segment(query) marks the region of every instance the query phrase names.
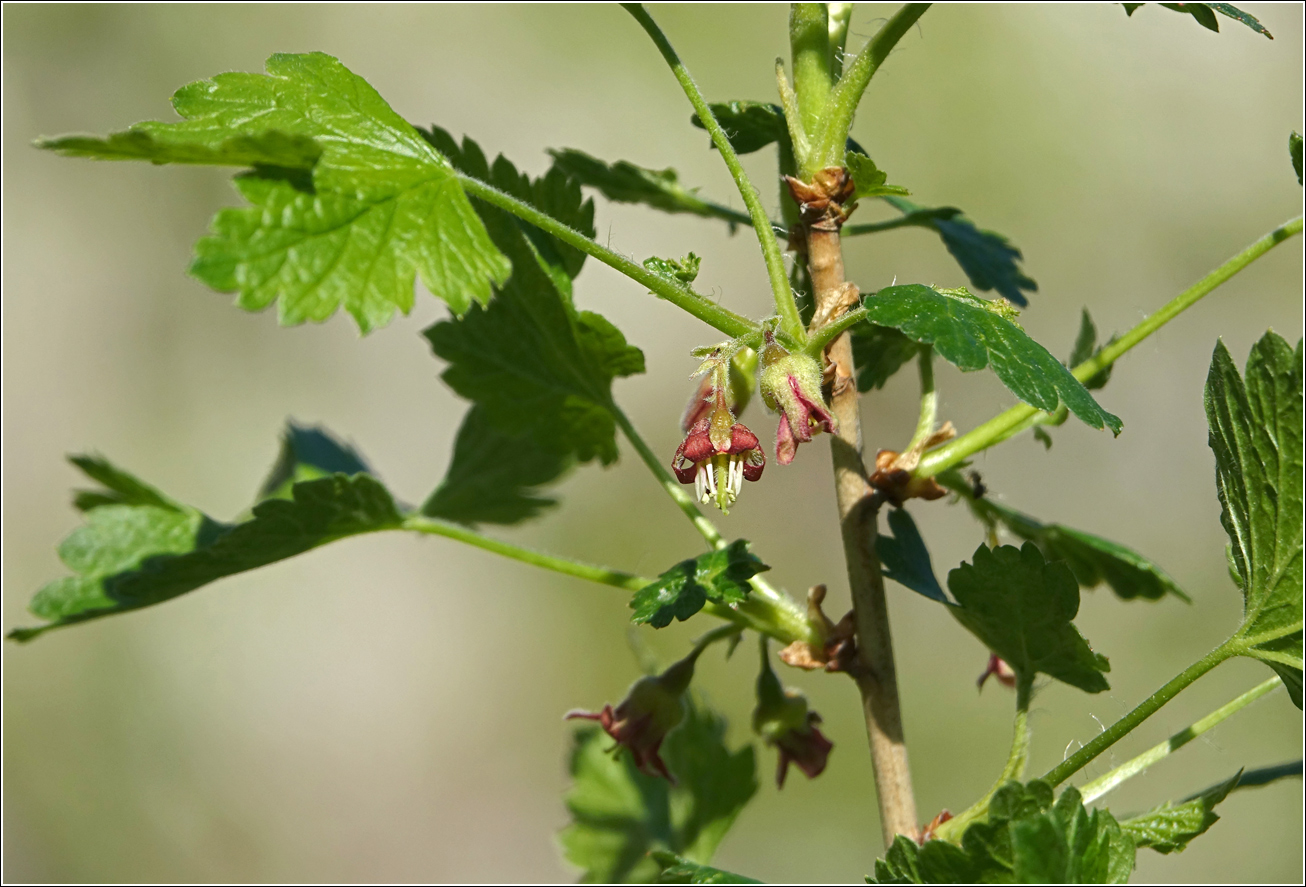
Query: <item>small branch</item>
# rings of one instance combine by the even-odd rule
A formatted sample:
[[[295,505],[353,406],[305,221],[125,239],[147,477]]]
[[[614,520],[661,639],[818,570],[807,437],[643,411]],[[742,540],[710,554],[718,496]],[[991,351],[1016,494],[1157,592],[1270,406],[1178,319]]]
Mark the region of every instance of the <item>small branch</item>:
[[[796,99],[793,118],[786,103],[786,114],[791,134],[797,133],[801,138],[794,137],[795,156],[800,166],[805,166],[809,150],[809,134],[814,134],[825,116],[833,82],[831,66],[830,23],[826,5],[818,3],[792,3],[790,8],[789,33]]]
[[[811,333],[805,351],[813,357],[819,357],[830,344],[843,333],[865,319],[867,312],[863,306],[847,312]]]
[[[1230,644],[1225,643],[1186,669],[1150,696],[1134,709],[1109,727],[1075,753],[1040,778],[1055,787],[1080,770],[1100,754],[1134,729],[1196,680],[1235,654]]]
[[[912,452],[919,447],[923,448],[927,439],[933,435],[937,424],[938,404],[938,396],[935,389],[932,365],[933,357],[933,346],[926,345],[921,348],[918,359],[921,384],[921,401],[917,427],[913,436],[904,452]]]
[[[831,76],[837,80],[843,73],[843,56],[854,3],[827,3],[828,23],[828,34],[831,62]]]
[[[1303,231],[1303,217],[1299,216],[1273,230],[1224,263],[1137,325],[1124,336],[1072,370],[1076,378],[1083,382],[1109,366],[1164,325],[1280,243]],[[945,445],[924,455],[914,473],[918,477],[930,477],[957,465],[976,453],[993,446],[1034,424],[1041,411],[1025,403],[1010,409]]]
[[[871,79],[897,43],[929,7],[930,3],[912,3],[904,6],[888,20],[863,48],[833,88],[824,122],[819,134],[815,134],[809,169],[803,169],[807,179],[817,170],[830,166],[842,166],[845,142],[848,136],[856,109]]]
[[[639,264],[599,244],[567,225],[478,179],[459,173],[457,178],[468,193],[516,216],[600,261],[645,286],[655,294],[729,336],[738,337],[758,333],[759,327],[748,319],[726,309],[686,288],[650,271]]]
[[[776,307],[784,330],[792,339],[801,344],[806,341],[806,333],[790,288],[781,252],[758,192],[749,179],[728,139],[689,73],[660,29],[639,3],[621,4],[645,30],[658,48],[682,87],[730,171],[746,205],[764,256]]]
[[[1238,711],[1280,686],[1283,682],[1276,676],[1265,681],[1145,752],[1097,779],[1082,786],[1080,791],[1085,804],[1095,801],[1126,781],[1144,772],[1151,766],[1214,727]]]

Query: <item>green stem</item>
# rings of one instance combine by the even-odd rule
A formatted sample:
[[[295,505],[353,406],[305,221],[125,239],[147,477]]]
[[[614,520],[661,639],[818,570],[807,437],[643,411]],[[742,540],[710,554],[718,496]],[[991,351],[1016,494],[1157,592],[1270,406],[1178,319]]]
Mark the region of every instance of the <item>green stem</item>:
[[[1238,711],[1280,686],[1283,682],[1277,675],[1258,685],[1152,748],[1106,774],[1080,787],[1083,802],[1087,804],[1103,796],[1127,780],[1141,773],[1170,754],[1211,729]]]
[[[969,825],[984,818],[987,814],[989,803],[999,788],[1008,782],[1022,780],[1028,760],[1030,744],[1030,732],[1028,722],[1028,714],[1032,693],[1033,675],[1017,674],[1017,696],[1012,745],[1007,762],[998,778],[982,798],[963,812],[937,827],[934,834],[936,838],[957,843]]]
[[[844,144],[848,136],[856,109],[872,77],[900,39],[932,4],[926,3],[912,3],[904,6],[871,38],[833,88],[823,126],[814,141],[810,168],[803,171],[808,179],[818,170],[830,166],[843,166]]]
[[[842,75],[843,67],[843,58],[849,26],[854,3],[827,3],[829,38],[831,76],[837,80]]]
[[[1186,669],[1150,696],[1134,709],[1109,727],[1075,753],[1040,778],[1055,787],[1080,770],[1105,750],[1125,736],[1196,680],[1235,654],[1234,648],[1227,641]]]
[[[731,337],[746,336],[757,332],[759,327],[747,318],[730,311],[686,288],[650,271],[639,264],[599,244],[567,225],[478,179],[458,173],[459,181],[468,193],[524,220],[562,241],[595,258],[643,285],[655,294]]]
[[[1126,353],[1164,325],[1277,245],[1303,231],[1303,217],[1299,216],[1268,233],[1231,258],[1141,322],[1116,342],[1103,348],[1101,352],[1073,368],[1073,375],[1082,382],[1108,367]],[[1041,411],[1026,404],[1020,404],[924,456],[914,473],[918,477],[930,477],[958,464],[975,454],[1005,440],[1029,425]]]
[[[639,3],[621,4],[647,32],[663,56],[697,113],[730,171],[747,207],[765,259],[776,308],[785,332],[798,343],[806,343],[806,333],[790,288],[781,252],[758,192],[749,179],[728,139],[689,73],[660,29]]]
[[[918,422],[915,432],[904,452],[911,452],[918,447],[923,447],[924,443],[935,432],[938,410],[938,396],[935,388],[932,364],[933,358],[933,347],[927,345],[921,348],[918,359],[921,384],[921,398]]]
[[[816,133],[826,113],[833,82],[831,66],[830,24],[826,5],[821,3],[791,3],[789,31],[794,82],[799,118],[789,125],[792,132],[796,128],[803,134],[802,143],[806,147],[809,142],[808,135]],[[805,167],[808,151],[798,149],[799,141],[795,139],[795,155],[800,165]]]
[[[860,307],[843,314],[812,332],[804,349],[808,355],[819,358],[827,347],[844,332],[865,319],[867,313],[865,308]]]

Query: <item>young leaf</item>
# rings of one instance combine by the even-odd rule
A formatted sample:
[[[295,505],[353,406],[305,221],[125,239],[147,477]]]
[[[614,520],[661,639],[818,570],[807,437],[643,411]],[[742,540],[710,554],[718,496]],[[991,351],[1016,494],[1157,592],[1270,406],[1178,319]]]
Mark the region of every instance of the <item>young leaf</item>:
[[[1129,548],[1098,536],[1056,524],[1044,524],[987,496],[976,498],[961,477],[950,475],[941,480],[965,500],[977,518],[987,525],[1000,523],[1017,536],[1037,544],[1048,558],[1066,562],[1081,587],[1092,588],[1105,581],[1121,600],[1143,599],[1157,600],[1169,593],[1191,603],[1190,598],[1163,569]]]
[[[1023,308],[1028,304],[1023,291],[1037,292],[1037,283],[1021,271],[1017,264],[1023,258],[1020,250],[1009,243],[1006,238],[995,232],[979,229],[954,207],[924,208],[900,196],[886,195],[882,198],[905,215],[911,224],[933,229],[940,235],[947,249],[957,261],[975,288],[980,291],[996,290],[1003,298]]]
[[[624,161],[609,164],[575,149],[549,150],[557,167],[584,185],[598,189],[605,197],[616,202],[642,204],[670,213],[687,213],[709,218],[722,218],[733,225],[749,223],[747,215],[699,198],[695,189],[688,189],[681,185],[674,169],[652,170]]]
[[[701,258],[691,251],[684,257],[680,259],[666,259],[658,257],[651,257],[643,261],[643,266],[649,270],[678,284],[687,287],[697,278],[701,265]]]
[[[132,610],[168,600],[221,578],[283,560],[339,538],[399,527],[402,517],[390,494],[371,475],[337,473],[291,485],[287,498],[268,498],[255,505],[251,518],[232,524],[220,524],[195,509],[175,504],[159,495],[138,492],[153,489],[102,460],[75,459],[74,463],[110,488],[86,508],[86,524],[72,533],[59,547],[60,558],[76,575],[51,582],[37,592],[29,609],[49,624],[11,632],[10,638],[27,640],[53,628]]]
[[[1209,442],[1215,455],[1217,490],[1221,506],[1221,522],[1230,538],[1230,562],[1244,597],[1244,619],[1235,637],[1242,642],[1242,654],[1266,661],[1283,679],[1296,706],[1302,708],[1303,611],[1303,354],[1300,340],[1294,352],[1283,338],[1269,331],[1251,350],[1244,380],[1222,342],[1217,343],[1205,388],[1205,405],[1210,429]]]
[[[458,433],[451,463],[441,484],[421,507],[424,515],[471,525],[482,523],[513,524],[535,517],[539,512],[556,504],[556,499],[537,495],[534,489],[558,479],[572,466],[573,458],[544,449],[528,436],[510,436],[498,430],[488,419],[483,408],[477,404],[469,410]]]
[[[905,196],[911,194],[906,188],[887,184],[887,174],[879,169],[870,157],[850,150],[845,156],[845,164],[854,181],[855,189],[851,200],[855,201],[864,198],[892,195]]]
[[[1192,799],[1178,804],[1167,803],[1144,814],[1124,820],[1120,824],[1121,828],[1134,839],[1137,846],[1150,848],[1162,854],[1182,851],[1192,839],[1206,832],[1220,817],[1214,813],[1214,808],[1237,786],[1242,775],[1241,771],[1229,780],[1214,787]]]
[[[889,511],[888,522],[893,536],[876,535],[876,548],[885,577],[893,580],[911,590],[936,601],[950,603],[936,579],[929,554],[910,514],[900,507]]]
[[[746,101],[733,101],[726,103],[710,103],[709,107],[728,138],[731,146],[737,154],[742,155],[754,152],[776,141],[788,142],[789,136],[783,109],[777,104]],[[704,125],[698,116],[694,115],[689,119],[695,127],[703,129]]]
[[[1252,15],[1230,4],[1224,3],[1202,3],[1187,2],[1183,3],[1159,3],[1162,7],[1177,12],[1190,15],[1206,29],[1218,33],[1219,25],[1215,13],[1219,13],[1244,25],[1269,39],[1273,39],[1272,34]],[[1125,11],[1129,17],[1140,7],[1147,4],[1141,3],[1124,3]]]
[[[962,290],[939,291],[927,286],[917,284],[885,288],[864,300],[869,323],[896,328],[915,341],[934,345],[939,355],[967,373],[990,366],[1001,381],[1024,402],[1050,413],[1062,404],[1092,428],[1106,427],[1118,435],[1123,427],[1118,417],[1102,409],[1066,367],[1030,337],[1010,318],[1015,313],[998,303],[985,301]]]
[[[650,855],[662,869],[655,883],[662,884],[760,884],[760,881],[720,870],[709,866],[698,864],[666,851],[653,851]]]
[[[1030,675],[1038,671],[1093,694],[1110,688],[1102,673],[1110,670],[1107,658],[1093,652],[1072,622],[1079,608],[1079,588],[1069,569],[1061,562],[1047,563],[1034,543],[1026,543],[1021,550],[1006,545],[991,550],[982,544],[975,552],[972,565],[965,563],[948,574],[948,587],[959,606],[948,608],[957,620],[1020,674]]]
[[[725,721],[700,703],[688,701],[684,722],[667,736],[662,754],[677,783],[639,773],[627,754],[610,754],[606,734],[592,726],[577,731],[569,769],[574,783],[564,798],[573,822],[559,835],[566,859],[583,870],[582,883],[647,882],[655,881],[660,867],[648,852],[666,851],[698,864],[707,864],[718,843],[757,788],[754,751],[751,745],[732,752],[724,745]]]
[[[859,323],[850,330],[854,361],[857,371],[858,390],[864,392],[880,388],[904,365],[913,359],[919,351],[920,345],[896,329],[867,323]]]
[[[685,621],[699,611],[708,600],[721,604],[739,603],[749,591],[748,579],[771,568],[748,550],[749,542],[741,539],[733,541],[727,548],[715,550],[681,562],[661,574],[658,580],[635,593],[630,603],[633,610],[632,621],[637,624],[649,623],[656,628],[662,628],[670,624],[673,618]]]

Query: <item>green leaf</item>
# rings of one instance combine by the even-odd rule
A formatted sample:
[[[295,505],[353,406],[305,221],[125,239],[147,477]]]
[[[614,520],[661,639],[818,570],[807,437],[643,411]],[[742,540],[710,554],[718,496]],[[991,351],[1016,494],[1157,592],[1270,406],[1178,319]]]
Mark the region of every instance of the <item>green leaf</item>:
[[[679,563],[661,574],[655,582],[634,593],[630,605],[633,610],[632,621],[637,624],[647,623],[658,629],[669,625],[674,618],[684,622],[703,608],[706,601],[727,605],[742,602],[749,591],[748,579],[771,568],[749,551],[749,542],[739,539],[723,549],[714,550]]]
[[[1219,32],[1219,25],[1215,13],[1228,17],[1265,36],[1269,39],[1273,39],[1272,34],[1252,15],[1230,4],[1224,3],[1202,3],[1186,2],[1184,3],[1163,3],[1157,4],[1167,9],[1192,16],[1197,22],[1210,31]],[[1124,3],[1126,14],[1130,16],[1144,3]]]
[[[1210,445],[1215,454],[1217,490],[1221,506],[1221,522],[1230,538],[1230,559],[1244,598],[1244,621],[1235,636],[1242,654],[1263,660],[1281,675],[1296,706],[1302,708],[1303,618],[1303,356],[1301,341],[1294,351],[1283,338],[1269,331],[1251,350],[1244,380],[1222,342],[1217,343],[1205,389]]]
[[[207,236],[199,241],[191,273],[217,290],[239,292],[237,303],[248,310],[262,310],[276,301],[281,324],[324,321],[343,305],[365,332],[388,323],[397,308],[406,314],[412,307],[415,277],[460,315],[475,301],[488,302],[492,284],[504,281],[510,270],[507,260],[495,250],[448,163],[364,81],[328,54],[276,54],[267,61],[267,74],[229,73],[182,87],[171,100],[181,123],[146,123],[101,141],[85,138],[47,140],[43,146],[66,153],[103,158],[256,166],[255,171],[236,177],[236,187],[252,206],[219,211]]]
[[[1017,263],[1022,260],[1022,253],[997,232],[979,229],[954,207],[924,208],[902,197],[887,195],[882,198],[904,214],[912,224],[933,229],[940,235],[946,248],[958,262],[974,287],[980,291],[996,290],[1003,298],[1023,308],[1028,304],[1023,291],[1037,292],[1037,283],[1020,270]]]
[[[962,290],[940,291],[918,284],[885,288],[864,300],[869,322],[898,329],[915,341],[934,345],[938,354],[965,372],[991,367],[1000,380],[1021,400],[1041,410],[1053,412],[1062,404],[1092,428],[1109,427],[1117,436],[1123,427],[1118,417],[1102,409],[1066,367],[1030,337],[1011,318],[1012,311],[998,303],[985,301]]]
[[[582,882],[653,882],[658,876],[659,864],[649,856],[650,851],[667,851],[695,863],[706,864],[740,811],[757,790],[755,754],[751,744],[732,752],[724,743],[726,721],[699,702],[688,700],[685,721],[668,735],[661,752],[677,783],[639,773],[625,752],[610,753],[611,739],[592,726],[576,731],[570,769],[573,783],[564,799],[573,821],[559,836],[567,860],[583,870]]]
[[[281,451],[274,466],[260,491],[260,499],[272,497],[290,499],[293,484],[336,474],[354,475],[373,473],[370,468],[352,447],[337,440],[324,429],[298,425],[292,420],[283,434]]]
[[[535,494],[535,488],[558,479],[572,466],[574,459],[545,450],[527,436],[510,436],[498,430],[488,419],[480,406],[473,406],[464,419],[455,442],[452,461],[444,479],[422,507],[422,514],[466,524],[514,524],[534,517],[557,503],[555,499]]]
[[[643,354],[627,343],[621,333],[599,314],[577,311],[571,301],[571,282],[563,267],[551,265],[524,229],[531,227],[500,210],[478,201],[477,207],[495,244],[513,263],[513,274],[487,309],[473,309],[464,319],[441,322],[424,331],[436,355],[451,363],[441,377],[456,393],[479,404],[486,424],[507,438],[526,438],[535,452],[553,454],[561,471],[567,460],[613,462],[617,457],[611,388],[612,379],[644,371]],[[461,156],[453,158],[461,166],[484,166],[483,153],[466,139]],[[516,172],[502,157],[491,168],[490,182],[497,185]],[[532,459],[532,478],[542,478],[542,462]]]
[[[950,603],[936,579],[928,551],[910,514],[900,507],[889,511],[888,523],[893,536],[876,535],[876,550],[880,560],[884,576],[928,598],[945,603]]]
[[[133,477],[101,460],[78,458],[72,461],[109,489],[86,509],[86,524],[73,532],[59,547],[60,559],[76,574],[47,584],[33,598],[29,610],[49,624],[10,632],[11,639],[27,640],[53,628],[153,605],[192,591],[220,578],[264,566],[347,536],[398,528],[403,518],[388,491],[371,475],[338,473],[292,484],[286,498],[268,498],[255,505],[250,518],[231,524],[218,523],[194,508],[175,504]]]
[[[889,195],[905,196],[911,194],[906,188],[887,184],[887,174],[879,169],[870,157],[860,153],[849,151],[845,157],[845,164],[853,179],[855,190],[850,200],[855,201],[863,198],[878,197]]]
[[[223,138],[220,132],[213,133],[211,140],[196,140],[187,136],[177,137],[173,124],[145,122],[130,129],[101,138],[90,136],[66,136],[37,140],[36,146],[65,156],[107,160],[146,160],[158,165],[173,163],[249,167],[268,167],[292,170],[311,170],[322,155],[322,149],[312,137],[271,130]]]
[[[1082,312],[1080,329],[1066,365],[1071,369],[1097,355],[1105,345],[1116,341],[1114,336],[1102,345],[1097,345],[1097,330],[1086,307]],[[1084,382],[1084,387],[1089,390],[1099,390],[1109,382],[1114,365],[1109,365]]]
[[[1289,144],[1289,148],[1291,161],[1299,182],[1299,186],[1303,184],[1303,138],[1301,134],[1294,131],[1290,133]]]
[[[748,223],[748,215],[699,198],[695,190],[683,187],[674,169],[652,170],[624,161],[609,164],[575,149],[549,150],[557,167],[582,184],[597,189],[608,199],[616,202],[642,204],[670,213],[684,213],[727,220],[732,226]]]
[[[904,365],[910,361],[919,353],[920,345],[896,329],[864,322],[856,325],[850,330],[854,361],[857,371],[858,390],[864,392],[881,388]]]
[[[698,864],[666,851],[652,851],[651,856],[662,869],[656,883],[663,884],[760,884],[760,881],[720,870],[709,866]]]
[[[735,152],[740,155],[752,153],[776,141],[788,142],[788,131],[783,109],[776,104],[748,101],[733,101],[725,103],[710,103],[709,107]],[[706,128],[696,114],[689,119],[694,126],[701,129]]]
[[[959,605],[949,611],[987,647],[1007,662],[1017,673],[1031,677],[1037,671],[1093,694],[1110,688],[1102,673],[1110,670],[1107,658],[1093,652],[1072,622],[1079,608],[1079,588],[1068,567],[1060,562],[1047,563],[1036,545],[1027,542],[1021,550],[1005,545],[991,550],[982,545],[974,553],[972,565],[965,563],[948,574],[948,588]]]
[[[1010,825],[1014,880],[1020,883],[1057,883],[1062,884],[1125,883],[1134,867],[1136,850],[1133,840],[1107,810],[1097,809],[1090,813],[1084,809],[1079,792],[1071,787],[1066,789],[1050,811],[1015,820]]]
[[[1219,818],[1213,810],[1237,785],[1242,775],[1241,771],[1229,780],[1188,801],[1177,804],[1166,803],[1144,814],[1124,820],[1120,824],[1123,830],[1133,838],[1137,846],[1150,848],[1162,854],[1182,851],[1192,839],[1206,832]]]
[[[668,259],[653,257],[644,260],[643,266],[657,274],[681,285],[687,287],[698,277],[702,259],[691,251],[683,259]]]
[[[1081,588],[1093,588],[1104,581],[1121,600],[1145,599],[1157,600],[1169,594],[1191,603],[1190,598],[1163,569],[1129,548],[1098,536],[1057,524],[1046,524],[988,497],[976,498],[958,475],[941,479],[963,497],[977,518],[990,527],[998,522],[1020,538],[1036,543],[1049,559],[1066,561]]]

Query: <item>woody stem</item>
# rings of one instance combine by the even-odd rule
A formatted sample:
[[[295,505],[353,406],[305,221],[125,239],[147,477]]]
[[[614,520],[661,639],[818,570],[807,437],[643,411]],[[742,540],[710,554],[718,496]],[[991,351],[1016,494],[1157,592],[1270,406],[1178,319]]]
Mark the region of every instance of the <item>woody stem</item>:
[[[875,546],[878,504],[869,485],[864,461],[858,397],[850,337],[846,331],[831,341],[826,353],[835,373],[830,406],[839,426],[831,445],[838,508],[857,633],[857,663],[853,672],[861,697],[872,759],[884,844],[889,847],[897,834],[916,836],[917,818],[904,738],[891,636],[883,580]],[[807,230],[807,255],[818,315],[830,309],[839,298],[845,282],[840,237],[837,227],[826,228],[818,222]]]

